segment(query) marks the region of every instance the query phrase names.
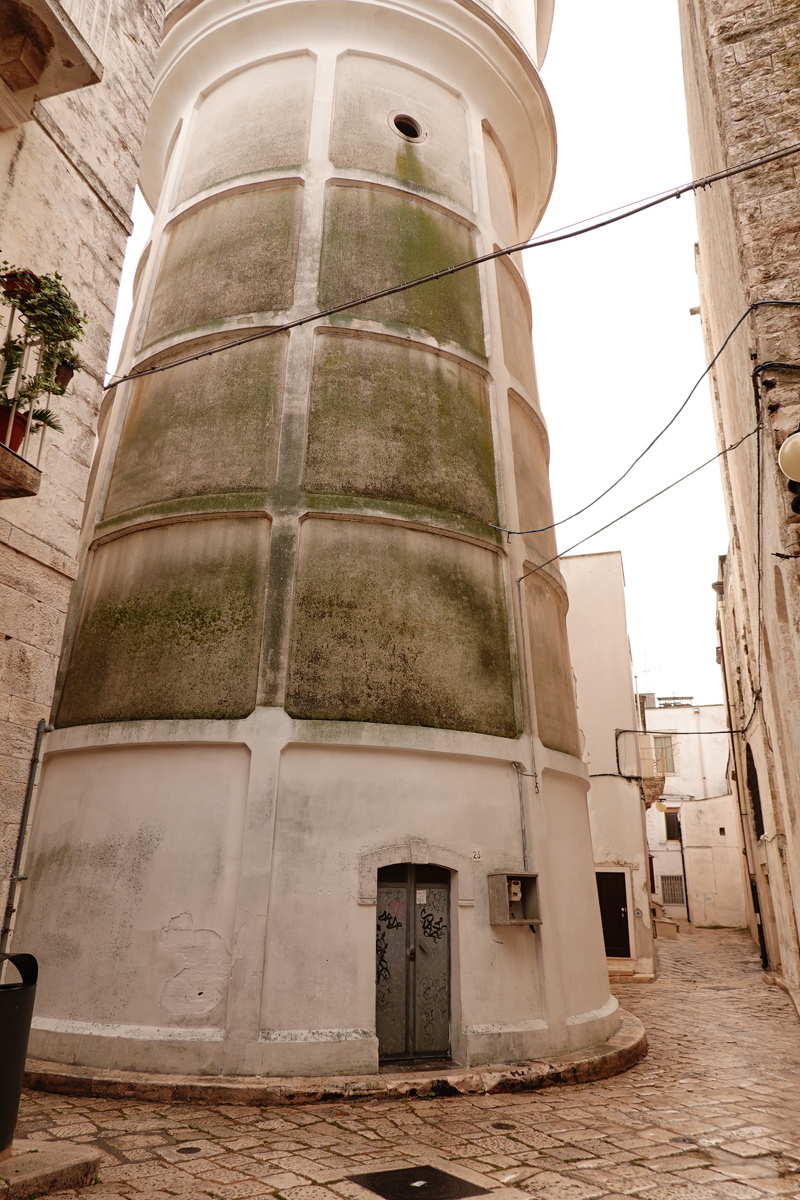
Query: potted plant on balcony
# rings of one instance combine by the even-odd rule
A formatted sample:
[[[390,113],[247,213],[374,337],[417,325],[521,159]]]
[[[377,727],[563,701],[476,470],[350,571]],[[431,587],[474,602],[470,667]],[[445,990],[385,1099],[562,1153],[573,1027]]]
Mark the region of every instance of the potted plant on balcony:
[[[82,339],[84,319],[58,273],[38,277],[26,269],[10,268],[4,262],[0,282],[0,303],[12,308],[0,359],[0,443],[17,452],[23,444],[29,425],[33,434],[44,427],[62,432],[62,427],[47,402],[36,406],[36,400],[42,396],[63,395],[75,372],[82,364],[74,348],[76,342]],[[14,325],[19,313],[19,326]]]
[[[6,300],[15,305],[20,302],[31,298],[33,294],[40,287],[41,279],[28,270],[8,270],[3,275],[1,281],[2,292]]]

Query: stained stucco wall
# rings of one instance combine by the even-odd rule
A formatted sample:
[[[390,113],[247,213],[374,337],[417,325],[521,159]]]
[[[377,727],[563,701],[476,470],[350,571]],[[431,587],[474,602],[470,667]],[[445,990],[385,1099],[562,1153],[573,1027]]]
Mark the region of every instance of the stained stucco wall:
[[[143,837],[159,807],[167,847],[181,830],[205,862],[197,877],[238,876],[233,925],[226,904],[179,906],[151,863],[126,884],[125,937],[96,933],[103,956],[134,955],[142,965],[135,997],[116,992],[113,1011],[65,998],[55,944],[49,943],[33,1037],[37,1053],[105,1065],[253,1074],[366,1072],[377,1068],[375,960],[377,870],[393,863],[433,863],[451,873],[451,1049],[463,1062],[510,1061],[603,1040],[620,1022],[605,968],[566,630],[564,580],[544,559],[549,540],[505,543],[497,524],[550,523],[546,430],[536,391],[527,290],[518,262],[470,270],[278,333],[281,324],[459,262],[534,227],[551,188],[555,146],[551,113],[534,64],[484,7],[371,4],[258,5],[217,0],[176,8],[165,36],[141,181],[155,208],[152,240],[139,269],[123,360],[127,367],[193,361],[118,389],[109,398],[84,533],[83,567],[71,611],[56,720],[31,854],[34,871],[57,856],[58,837],[81,838],[86,828],[59,824],[60,775],[67,790],[97,751],[103,786],[91,784],[86,801],[129,817],[124,838]],[[543,930],[489,925],[487,874],[526,867],[542,892]],[[249,753],[242,840],[220,843],[213,786],[240,747]],[[80,869],[65,849],[57,873],[39,873],[20,914],[20,930],[34,943],[51,899]],[[172,950],[192,957],[198,998],[204,970],[220,1008],[202,1013],[180,988]],[[191,806],[180,775],[185,757],[160,751],[202,745],[210,782]],[[148,805],[118,810],[128,790],[115,749],[131,750]],[[271,335],[197,362],[194,356],[253,332]],[[286,98],[273,137],[262,108],[276,94]],[[516,580],[535,565],[526,600],[518,606]],[[217,804],[239,814],[239,797],[220,789]],[[412,139],[394,121],[402,114],[418,125]],[[220,943],[231,958],[222,994]]]

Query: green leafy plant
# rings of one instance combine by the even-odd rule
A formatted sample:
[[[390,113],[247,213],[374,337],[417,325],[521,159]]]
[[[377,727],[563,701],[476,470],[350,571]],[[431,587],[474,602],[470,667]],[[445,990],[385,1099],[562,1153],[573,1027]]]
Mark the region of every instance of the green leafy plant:
[[[62,432],[62,427],[48,405],[36,406],[35,401],[42,395],[63,395],[75,371],[83,366],[74,346],[83,336],[84,318],[58,273],[38,277],[26,269],[16,268],[3,261],[0,273],[0,303],[16,308],[21,317],[22,330],[12,329],[1,349],[4,361],[0,381],[0,408],[13,409],[15,402],[20,415],[26,416],[32,411],[32,422],[37,428],[43,426]],[[33,344],[38,352],[33,373],[24,375],[17,388],[16,374],[24,359],[26,344]]]

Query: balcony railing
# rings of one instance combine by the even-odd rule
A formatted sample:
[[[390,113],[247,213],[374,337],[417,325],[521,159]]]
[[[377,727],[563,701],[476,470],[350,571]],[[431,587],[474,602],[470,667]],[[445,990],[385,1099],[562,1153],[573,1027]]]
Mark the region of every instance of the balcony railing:
[[[32,337],[16,307],[12,307],[5,322],[0,312],[0,381],[9,404],[0,403],[0,499],[6,499],[37,495],[40,487],[42,456],[47,426],[36,421],[37,402],[26,397],[25,382],[36,376],[43,349],[42,339]],[[21,339],[22,355],[16,370],[8,371],[6,355],[3,351],[11,337]],[[47,394],[45,404],[49,408],[51,397]],[[45,398],[39,397],[39,407]]]
[[[113,9],[118,0],[64,0],[62,7],[99,59],[103,59],[107,42]]]

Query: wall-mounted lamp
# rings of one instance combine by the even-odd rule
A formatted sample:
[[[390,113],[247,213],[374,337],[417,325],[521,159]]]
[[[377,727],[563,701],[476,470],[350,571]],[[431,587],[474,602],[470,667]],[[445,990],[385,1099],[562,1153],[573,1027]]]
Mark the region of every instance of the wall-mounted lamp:
[[[778,456],[778,463],[781,471],[788,479],[788,489],[792,496],[792,500],[790,506],[793,513],[800,515],[800,429],[786,438],[780,448]]]
[[[778,462],[780,469],[789,480],[800,483],[800,429],[786,438],[779,451]]]

